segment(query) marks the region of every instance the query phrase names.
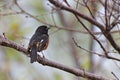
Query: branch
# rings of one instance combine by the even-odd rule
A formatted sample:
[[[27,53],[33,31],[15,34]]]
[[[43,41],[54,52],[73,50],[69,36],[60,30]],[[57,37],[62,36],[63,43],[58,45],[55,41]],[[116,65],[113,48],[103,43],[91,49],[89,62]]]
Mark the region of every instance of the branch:
[[[17,0],[15,0],[15,3],[21,11],[20,12],[16,12],[16,14],[22,14],[23,13],[29,16],[37,21],[50,26],[53,27],[55,27],[59,29],[71,31],[75,32],[79,32],[85,34],[89,34],[89,33],[85,31],[77,30],[70,28],[65,28],[61,26],[54,25],[47,23],[43,21],[42,21],[33,15],[24,10],[18,3]],[[97,35],[102,34],[102,32],[93,32],[93,34]],[[111,33],[115,33],[120,31],[120,30],[113,30],[115,31],[111,31]],[[118,23],[120,22],[118,21],[119,22],[114,22],[112,25],[114,26]],[[1,14],[1,15],[6,16],[4,15],[9,15],[9,14]],[[10,12],[10,15],[11,15],[15,13],[13,13],[11,14]],[[82,13],[82,15],[83,15],[83,14]],[[98,24],[99,24],[99,23],[98,22]],[[102,26],[102,25],[101,24],[101,26]]]
[[[88,5],[88,1],[83,0],[84,3],[86,8],[87,8],[92,18],[95,19],[95,18],[91,10]]]
[[[50,66],[64,71],[74,74],[74,75],[86,78],[94,80],[111,80],[107,78],[106,78],[102,76],[97,75],[87,72],[83,70],[78,69],[70,67],[67,66],[62,64],[51,61],[45,58],[44,59],[38,55],[38,57],[37,62],[45,66]],[[20,45],[10,40],[5,37],[0,35],[0,45],[3,46],[12,48],[18,51],[22,52],[29,57],[29,53],[27,51],[27,49],[26,49]]]
[[[81,24],[88,32],[94,39],[94,40],[98,41],[97,42],[105,53],[106,57],[108,55],[106,50],[99,40],[95,37],[97,36],[94,36],[94,35],[85,25],[79,18],[75,13],[75,16],[79,22],[80,24],[81,22]]]
[[[116,73],[111,72],[112,75],[113,73],[113,76],[117,79],[115,80],[119,80],[119,78],[114,74]]]
[[[89,53],[92,53],[104,58],[113,60],[120,61],[120,59],[118,58],[113,57],[109,55],[105,56],[107,55],[100,54],[96,52],[92,51],[90,51],[84,48],[77,44],[77,43],[73,37],[73,41],[76,46],[81,49]]]
[[[77,10],[70,7],[68,7],[64,5],[57,0],[49,0],[50,3],[59,8],[63,10],[65,10],[78,16],[88,21],[94,25],[95,25],[102,31],[104,35],[113,47],[113,48],[119,52],[120,54],[120,46],[116,43],[111,34],[109,30],[105,30],[105,26],[101,24],[94,19],[89,17],[86,15],[85,15]]]
[[[57,0],[49,0],[50,3],[59,8],[63,10],[65,10],[72,13],[77,15],[82,18],[86,20],[100,28],[100,29],[104,31],[104,26],[98,22],[94,19],[87,16],[78,11],[77,10],[70,7],[68,7],[64,5]]]

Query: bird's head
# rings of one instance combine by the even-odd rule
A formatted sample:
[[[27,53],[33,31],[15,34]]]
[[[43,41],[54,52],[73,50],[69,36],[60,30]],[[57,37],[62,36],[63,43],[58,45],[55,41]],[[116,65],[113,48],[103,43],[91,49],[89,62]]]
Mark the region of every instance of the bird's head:
[[[35,32],[35,33],[39,33],[48,34],[48,31],[50,28],[44,25],[40,26],[39,26]]]

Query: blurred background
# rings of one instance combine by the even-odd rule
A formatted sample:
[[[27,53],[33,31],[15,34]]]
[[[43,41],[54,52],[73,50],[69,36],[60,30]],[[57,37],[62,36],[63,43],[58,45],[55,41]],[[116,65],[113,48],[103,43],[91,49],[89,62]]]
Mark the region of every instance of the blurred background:
[[[111,73],[111,71],[115,73],[118,78],[120,74],[119,72],[120,70],[119,64],[115,61],[106,59],[85,51],[85,50],[78,48],[74,43],[72,39],[73,38],[74,38],[78,45],[79,45],[85,49],[99,53],[102,53],[101,47],[97,44],[81,25],[79,24],[77,20],[72,14],[65,11],[62,11],[56,8],[47,1],[49,0],[17,0],[18,6],[15,2],[15,0],[0,0],[0,35],[5,34],[7,38],[17,43],[26,48],[28,47],[28,43],[31,37],[34,33],[38,26],[43,25],[43,24],[47,25],[51,28],[49,32],[50,38],[50,44],[48,48],[44,53],[45,57],[50,60],[69,66],[74,67],[81,69],[83,69],[89,72],[96,73],[96,74],[105,76],[110,78],[114,78],[114,77]],[[84,78],[78,77],[64,71],[59,70],[48,66],[44,66],[40,64],[36,63],[30,64],[30,59],[22,53],[10,48],[0,46],[0,80],[85,80]],[[97,16],[95,12],[100,10],[102,12],[103,9],[100,4],[96,1],[88,4],[88,5],[92,10],[93,14]],[[76,8],[83,13],[89,16],[90,15],[87,9],[82,4],[83,4],[82,0],[78,0],[81,5],[80,5]],[[104,36],[101,35],[97,35],[97,36],[108,50],[111,50],[111,48],[104,37]],[[100,30],[98,28],[94,28],[94,26],[86,21],[82,20],[86,25],[89,29],[93,30],[98,32]],[[68,0],[70,5],[74,8],[76,7],[76,0],[70,1]],[[116,53],[114,56],[118,56]],[[52,26],[50,25],[54,25],[54,27]]]

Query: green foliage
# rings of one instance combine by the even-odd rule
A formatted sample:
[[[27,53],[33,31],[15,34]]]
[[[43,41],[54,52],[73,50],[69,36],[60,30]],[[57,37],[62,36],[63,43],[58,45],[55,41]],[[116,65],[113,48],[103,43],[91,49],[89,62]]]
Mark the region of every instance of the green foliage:
[[[6,54],[7,52],[6,57],[8,60],[13,60],[19,62],[23,62],[23,59],[21,55],[18,51],[15,50],[10,48],[6,48]]]
[[[35,2],[33,1],[31,1],[32,6],[33,4],[34,11],[36,11],[38,13],[42,13],[43,15],[45,11],[46,11],[44,3],[44,1],[39,1],[39,0]]]
[[[0,80],[8,80],[6,72],[2,70],[0,70]]]
[[[23,36],[23,31],[21,31],[21,28],[19,23],[15,22],[11,23],[11,27],[10,25],[8,32],[7,30],[7,35],[9,39],[14,40],[18,39],[17,38],[17,36]]]
[[[62,74],[55,73],[54,76],[55,80],[63,80],[62,76],[60,75]]]

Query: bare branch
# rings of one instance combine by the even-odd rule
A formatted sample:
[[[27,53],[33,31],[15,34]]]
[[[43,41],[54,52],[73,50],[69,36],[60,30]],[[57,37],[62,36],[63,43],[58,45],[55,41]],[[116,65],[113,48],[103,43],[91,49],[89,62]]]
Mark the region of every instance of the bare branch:
[[[119,80],[119,78],[114,74],[116,73],[112,72],[110,73],[117,79],[115,80]]]
[[[89,12],[93,19],[94,18],[95,20],[95,17],[94,16],[87,3],[89,2],[84,0],[83,1],[84,3]]]
[[[105,53],[106,57],[108,55],[106,50],[99,40],[95,37],[97,36],[94,36],[94,35],[85,25],[79,18],[75,13],[75,15],[76,17],[80,24],[81,22],[82,25],[89,33],[98,43]]]
[[[115,41],[112,36],[110,32],[110,30],[105,29],[105,26],[104,26],[98,22],[94,19],[89,17],[78,11],[77,10],[70,7],[68,7],[62,4],[57,0],[49,0],[50,3],[59,8],[63,10],[65,10],[78,16],[88,21],[94,25],[95,25],[102,31],[104,35],[107,39],[108,41],[109,39],[109,41],[114,48],[115,49],[120,53],[120,47]]]
[[[92,18],[89,17],[78,11],[77,10],[70,7],[68,7],[62,4],[57,0],[50,0],[48,1],[57,7],[59,7],[59,8],[67,11],[77,15],[86,20],[100,28],[100,29],[104,31],[104,26]]]
[[[90,51],[78,45],[76,41],[75,41],[73,37],[73,41],[77,47],[87,52],[92,53],[104,58],[108,59],[117,60],[115,61],[120,61],[120,59],[113,57],[109,55],[105,56],[107,55],[103,55],[99,53],[92,51]]]
[[[66,66],[67,65],[60,64],[49,60],[45,58],[46,59],[44,59],[38,55],[38,61],[37,59],[38,63],[39,63],[45,66],[49,66],[62,70],[73,74],[77,76],[79,76],[90,79],[95,80],[111,80],[102,76],[97,75],[87,72],[83,70],[78,69]],[[29,56],[29,53],[26,51],[28,50],[18,44],[12,41],[7,39],[8,38],[4,38],[4,37],[0,35],[0,45],[3,46],[12,48],[18,51],[22,52],[26,55]]]
[[[105,0],[105,17],[106,25],[106,29],[110,30],[109,29],[108,22],[107,10],[107,6],[108,0]]]

